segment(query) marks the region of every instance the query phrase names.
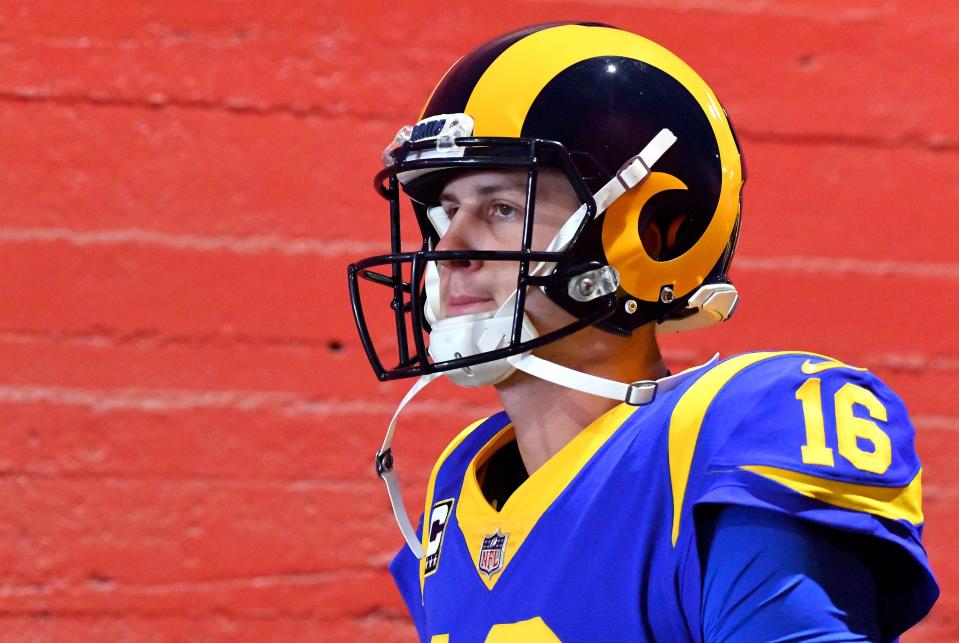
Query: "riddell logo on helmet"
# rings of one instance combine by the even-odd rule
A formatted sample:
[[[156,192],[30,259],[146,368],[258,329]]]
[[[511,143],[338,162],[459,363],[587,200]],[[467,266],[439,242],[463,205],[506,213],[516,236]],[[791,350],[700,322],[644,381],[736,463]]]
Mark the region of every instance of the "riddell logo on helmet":
[[[428,138],[432,138],[438,136],[447,122],[446,118],[421,122],[414,127],[411,136],[411,141],[417,141]]]

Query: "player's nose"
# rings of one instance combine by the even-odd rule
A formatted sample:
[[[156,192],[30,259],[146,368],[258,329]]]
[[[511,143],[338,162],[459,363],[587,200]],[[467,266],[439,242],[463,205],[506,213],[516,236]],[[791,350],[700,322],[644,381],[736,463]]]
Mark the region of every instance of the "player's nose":
[[[478,250],[478,231],[475,224],[475,218],[467,212],[460,212],[452,218],[446,231],[435,247],[436,251],[451,251],[466,252]],[[462,270],[476,270],[483,264],[481,260],[462,257],[446,259],[439,263],[444,267]]]

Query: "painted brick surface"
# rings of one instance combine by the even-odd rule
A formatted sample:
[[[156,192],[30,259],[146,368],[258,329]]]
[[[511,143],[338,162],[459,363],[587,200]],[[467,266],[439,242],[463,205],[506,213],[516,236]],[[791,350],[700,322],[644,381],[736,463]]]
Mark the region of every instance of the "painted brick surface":
[[[663,340],[673,368],[691,366],[711,356],[758,348],[811,349],[871,368],[901,394],[914,418],[925,467],[926,539],[945,597],[907,641],[959,640],[959,567],[951,553],[957,538],[959,337],[953,329],[959,306],[959,266],[952,212],[959,197],[959,84],[950,83],[959,49],[954,3],[946,0],[694,0],[465,2],[442,6],[426,2],[118,2],[67,0],[50,4],[0,2],[0,196],[0,513],[0,641],[409,641],[415,638],[384,565],[401,542],[370,460],[406,383],[377,384],[356,339],[346,295],[345,264],[386,247],[386,207],[370,188],[380,152],[399,126],[414,119],[434,82],[457,57],[486,39],[517,26],[581,16],[642,32],[681,54],[714,86],[736,124],[749,166],[742,240],[732,273],[745,298],[733,323]],[[396,446],[409,504],[418,514],[430,463],[460,426],[495,409],[493,396],[437,383],[403,418]]]

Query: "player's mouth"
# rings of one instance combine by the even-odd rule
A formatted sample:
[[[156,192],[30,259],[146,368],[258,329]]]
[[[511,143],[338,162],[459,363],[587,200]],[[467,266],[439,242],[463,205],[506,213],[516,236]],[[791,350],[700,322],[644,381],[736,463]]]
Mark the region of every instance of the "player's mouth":
[[[495,300],[489,297],[485,297],[468,295],[456,295],[449,298],[446,307],[446,317],[452,317],[469,314],[488,311],[495,308]]]

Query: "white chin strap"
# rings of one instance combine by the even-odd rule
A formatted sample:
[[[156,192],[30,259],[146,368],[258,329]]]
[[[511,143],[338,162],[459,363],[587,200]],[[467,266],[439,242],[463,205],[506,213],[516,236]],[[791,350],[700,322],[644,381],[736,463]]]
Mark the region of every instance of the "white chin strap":
[[[403,534],[408,546],[417,559],[422,559],[424,555],[424,550],[409,519],[405,506],[394,466],[394,460],[391,450],[391,445],[399,415],[409,402],[430,383],[439,377],[442,373],[432,373],[420,376],[415,383],[400,402],[389,424],[383,444],[375,457],[376,470],[378,475],[385,483],[395,519]]]
[[[623,383],[583,373],[534,356],[528,352],[499,360],[439,373],[434,373],[421,376],[400,403],[390,422],[384,442],[376,457],[377,473],[385,482],[395,518],[411,550],[418,559],[424,558],[424,550],[408,517],[395,472],[391,445],[398,417],[407,404],[427,385],[442,374],[461,386],[476,387],[501,383],[517,369],[552,383],[586,393],[637,405],[650,403],[658,391],[677,384],[679,375],[656,380]],[[424,275],[425,302],[424,314],[431,327],[429,351],[431,358],[437,362],[471,356],[506,347],[512,334],[515,292],[495,311],[442,319],[437,306],[440,299],[440,277],[435,262],[428,262]],[[651,167],[678,139],[667,129],[663,129],[605,185],[594,196],[597,215],[605,211],[612,203],[649,176]],[[584,203],[567,220],[547,247],[548,252],[559,252],[565,248],[578,230],[588,210]],[[449,218],[441,208],[429,208],[427,214],[441,238],[448,228]],[[539,336],[536,330],[524,313],[521,341],[526,342]],[[541,262],[530,271],[532,277],[553,271],[554,263]]]

